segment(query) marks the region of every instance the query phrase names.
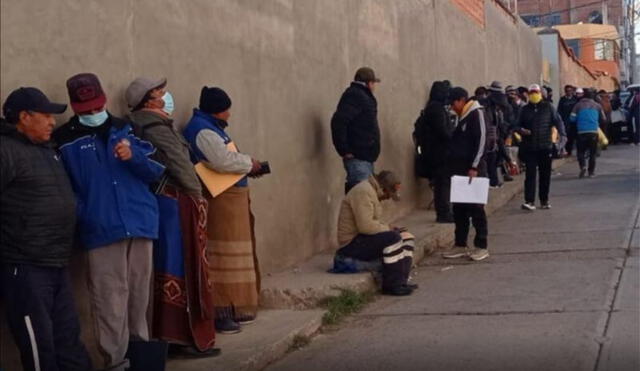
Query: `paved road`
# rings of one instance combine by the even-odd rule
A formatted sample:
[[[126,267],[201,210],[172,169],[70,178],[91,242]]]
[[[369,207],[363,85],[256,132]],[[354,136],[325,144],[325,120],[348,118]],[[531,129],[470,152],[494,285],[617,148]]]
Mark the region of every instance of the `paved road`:
[[[339,331],[317,336],[307,348],[290,354],[267,370],[332,370],[563,370],[614,371],[640,370],[640,287],[639,148],[624,145],[609,148],[598,161],[598,178],[577,180],[577,164],[569,162],[552,181],[551,200],[552,210],[522,211],[518,208],[522,200],[518,197],[489,219],[491,259],[478,263],[454,262],[431,258],[421,264],[416,279],[421,288],[410,297],[380,299],[349,321]]]

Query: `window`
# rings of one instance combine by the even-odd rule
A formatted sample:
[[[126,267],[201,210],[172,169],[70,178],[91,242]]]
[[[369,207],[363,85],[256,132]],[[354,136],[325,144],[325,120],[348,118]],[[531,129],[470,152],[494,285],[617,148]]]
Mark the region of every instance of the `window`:
[[[553,13],[555,14],[548,15],[546,20],[545,25],[550,26],[561,24],[561,17],[560,13]]]
[[[526,24],[532,27],[539,27],[541,24],[540,20],[540,16],[536,15],[522,15],[521,17]]]
[[[572,49],[572,50],[574,54],[577,58],[580,58],[580,39],[571,39],[569,40],[565,40],[566,43],[569,48]]]
[[[615,49],[614,44],[615,43],[613,40],[595,39],[597,40],[593,40],[594,44],[594,54],[595,60],[599,60],[614,61],[614,53]]]

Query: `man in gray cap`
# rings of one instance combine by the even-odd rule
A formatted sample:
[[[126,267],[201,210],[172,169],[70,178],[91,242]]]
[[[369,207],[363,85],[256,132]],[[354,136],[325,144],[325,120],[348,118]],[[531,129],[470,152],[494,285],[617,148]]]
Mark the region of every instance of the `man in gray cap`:
[[[488,88],[489,94],[486,104],[486,110],[488,118],[487,127],[487,132],[488,144],[486,157],[488,174],[490,179],[490,185],[495,188],[502,186],[498,172],[500,168],[504,170],[503,165],[505,163],[510,165],[512,161],[505,147],[505,141],[510,134],[515,119],[512,107],[509,103],[501,82],[494,80]],[[503,171],[503,180],[513,180],[506,171]]]
[[[373,94],[377,83],[381,82],[370,67],[362,67],[357,70],[353,81],[343,94],[331,121],[333,143],[338,153],[342,157],[347,176],[345,186],[345,194],[355,185],[373,175],[375,162],[380,154],[380,131],[377,116],[377,101]]]
[[[133,112],[128,116],[134,125],[134,130],[141,139],[151,142],[157,150],[154,157],[166,167],[165,177],[154,186],[159,209],[159,237],[154,243],[154,273],[155,295],[153,299],[154,312],[151,336],[171,342],[170,352],[175,355],[211,356],[219,354],[219,350],[214,348],[215,336],[213,313],[206,310],[212,301],[210,289],[206,280],[200,280],[197,274],[198,268],[208,265],[200,251],[206,250],[206,240],[197,237],[206,234],[206,216],[207,202],[202,196],[201,185],[190,159],[188,142],[174,128],[172,114],[174,107],[173,97],[167,90],[167,80],[139,77],[130,83],[125,93],[126,102]],[[174,293],[168,292],[162,288],[176,285],[183,288],[188,300],[175,300]],[[197,333],[192,328],[201,328]]]

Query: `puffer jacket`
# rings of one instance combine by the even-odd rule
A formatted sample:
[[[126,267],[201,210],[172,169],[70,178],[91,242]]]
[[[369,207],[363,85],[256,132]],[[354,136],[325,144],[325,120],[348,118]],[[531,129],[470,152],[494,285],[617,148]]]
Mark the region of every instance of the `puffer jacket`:
[[[35,144],[16,130],[16,126],[2,120],[0,128],[0,260],[5,263],[24,264],[58,267],[65,266],[68,262],[73,244],[76,218],[76,203],[71,184],[60,159],[50,144]]]
[[[356,158],[364,161],[375,162],[380,154],[380,131],[377,116],[377,101],[370,89],[362,83],[352,82],[343,94],[338,104],[337,109],[331,120],[332,138],[335,147],[340,157],[350,152]]]
[[[522,129],[527,129],[531,131],[531,135],[522,135],[522,141],[520,147],[521,151],[530,151],[551,150],[553,145],[552,138],[552,127],[556,127],[560,136],[566,137],[564,126],[560,117],[550,102],[542,101],[537,104],[529,103],[522,108],[518,122],[515,129],[522,134]]]
[[[417,120],[415,124],[414,133],[416,143],[419,148],[421,165],[428,168],[433,171],[446,165],[446,159],[448,157],[453,126],[446,108],[446,102],[448,97],[449,91],[448,85],[442,81],[435,81],[432,85],[430,93],[429,101]]]

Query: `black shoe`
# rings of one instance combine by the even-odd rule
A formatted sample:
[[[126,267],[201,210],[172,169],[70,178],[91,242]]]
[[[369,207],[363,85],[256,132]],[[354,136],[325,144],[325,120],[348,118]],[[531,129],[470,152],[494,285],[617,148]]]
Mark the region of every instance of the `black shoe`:
[[[454,219],[452,215],[448,214],[450,215],[448,215],[441,217],[437,217],[436,222],[439,223],[454,223]]]
[[[168,356],[171,358],[202,358],[215,357],[221,355],[221,350],[218,348],[213,348],[201,351],[191,346],[185,346],[174,344],[170,344],[169,349]]]
[[[225,318],[227,319],[215,319],[215,328],[217,333],[224,334],[233,334],[241,332],[241,329],[239,324],[231,319]]]
[[[514,180],[514,179],[510,174],[506,174],[506,172],[503,177],[503,179],[505,182],[509,182]]]
[[[584,178],[586,173],[586,169],[581,169],[579,174],[579,178]]]
[[[397,296],[405,296],[409,295],[414,291],[408,287],[403,285],[404,286],[399,286],[391,288],[383,288],[382,290],[382,294],[384,295]]]
[[[403,286],[408,288],[412,290],[415,290],[419,288],[418,284],[412,283],[407,283],[403,285]]]

